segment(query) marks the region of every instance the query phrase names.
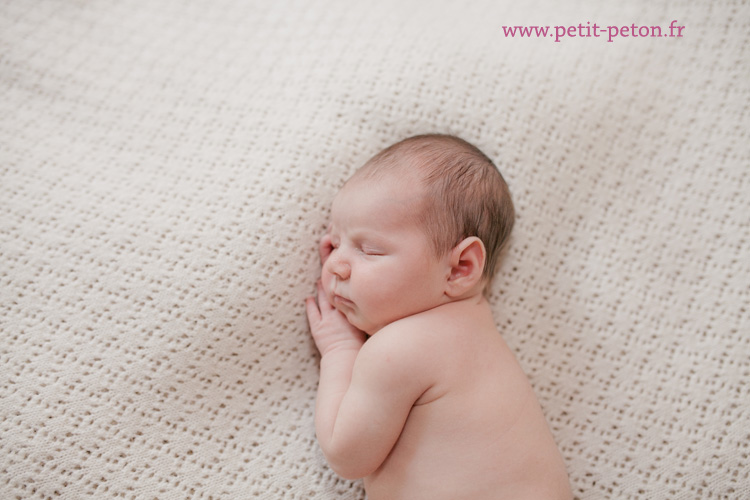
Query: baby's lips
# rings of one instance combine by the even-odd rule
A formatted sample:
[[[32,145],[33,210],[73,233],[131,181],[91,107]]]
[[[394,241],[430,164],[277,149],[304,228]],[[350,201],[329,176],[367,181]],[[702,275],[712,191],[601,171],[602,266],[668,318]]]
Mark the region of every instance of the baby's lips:
[[[333,297],[333,301],[334,305],[339,305],[347,307],[351,307],[355,304],[350,300],[342,296],[338,295],[334,295]]]

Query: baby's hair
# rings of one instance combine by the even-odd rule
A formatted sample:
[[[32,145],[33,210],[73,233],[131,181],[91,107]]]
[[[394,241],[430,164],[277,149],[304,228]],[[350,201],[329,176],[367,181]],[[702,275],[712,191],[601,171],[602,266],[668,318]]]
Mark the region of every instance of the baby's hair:
[[[436,255],[442,256],[466,237],[476,236],[484,243],[486,254],[482,277],[488,280],[494,275],[501,251],[508,239],[514,223],[515,213],[509,189],[499,170],[490,159],[475,146],[455,136],[439,134],[430,134],[411,137],[394,144],[377,154],[355,173],[352,178],[367,178],[378,177],[387,173],[397,173],[402,169],[417,171],[425,189],[425,203],[415,216],[430,240]]]

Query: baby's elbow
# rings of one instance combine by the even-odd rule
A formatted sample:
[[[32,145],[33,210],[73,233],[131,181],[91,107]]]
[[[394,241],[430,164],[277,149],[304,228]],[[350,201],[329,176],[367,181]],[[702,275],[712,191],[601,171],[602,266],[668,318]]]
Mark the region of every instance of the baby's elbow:
[[[329,464],[332,470],[340,477],[344,479],[351,480],[356,480],[366,477],[346,464],[338,464],[329,460]]]
[[[353,480],[361,479],[370,475],[376,469],[369,467],[363,467],[362,465],[344,461],[338,462],[328,460],[331,467],[336,474],[344,479]]]
[[[354,480],[363,478],[368,476],[374,472],[380,464],[376,462],[366,449],[360,450],[340,450],[330,449],[325,452],[326,458],[331,468],[336,474],[345,479]]]

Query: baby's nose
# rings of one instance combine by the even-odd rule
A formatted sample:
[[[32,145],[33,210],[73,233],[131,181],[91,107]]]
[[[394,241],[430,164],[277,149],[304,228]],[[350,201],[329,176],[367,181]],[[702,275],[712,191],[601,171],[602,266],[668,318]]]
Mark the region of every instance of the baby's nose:
[[[329,257],[324,266],[328,271],[339,279],[344,280],[348,279],[351,273],[351,268],[348,262],[342,258],[339,252],[334,252]]]

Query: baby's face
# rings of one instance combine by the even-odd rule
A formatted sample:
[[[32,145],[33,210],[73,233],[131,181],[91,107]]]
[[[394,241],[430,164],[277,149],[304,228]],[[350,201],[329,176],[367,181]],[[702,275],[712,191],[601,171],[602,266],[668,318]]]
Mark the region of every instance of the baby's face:
[[[324,287],[328,292],[335,307],[345,315],[351,324],[371,335],[391,322],[432,308],[442,303],[444,296],[444,285],[450,273],[448,257],[436,258],[427,237],[415,222],[415,215],[419,209],[422,190],[417,179],[400,179],[386,175],[386,179],[368,180],[356,179],[345,186],[335,199],[332,208],[331,236],[333,251],[324,265]]]

